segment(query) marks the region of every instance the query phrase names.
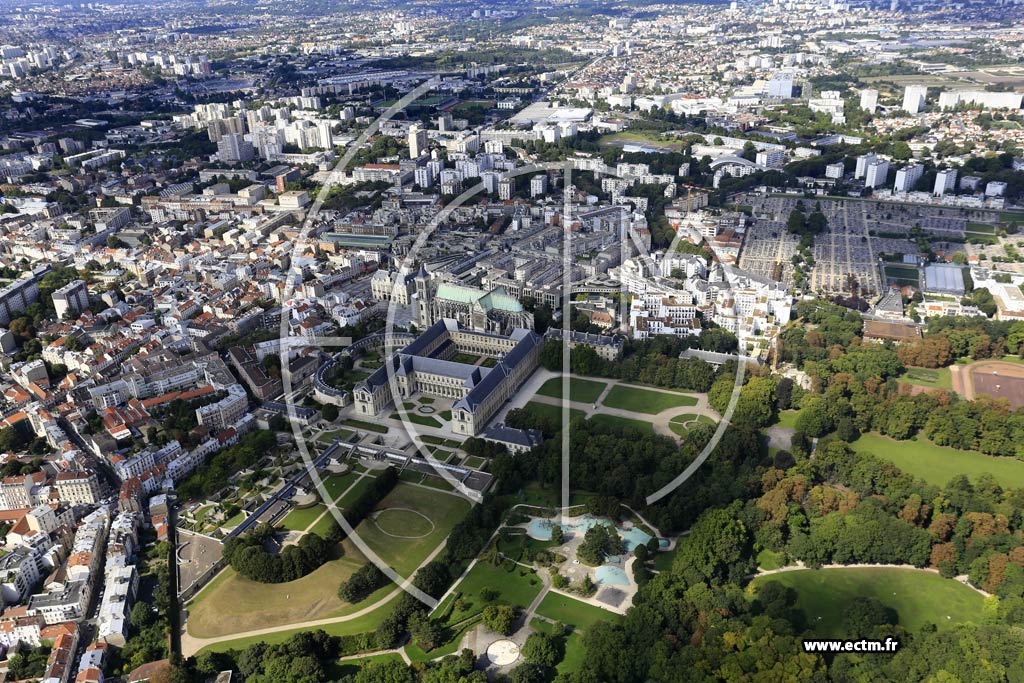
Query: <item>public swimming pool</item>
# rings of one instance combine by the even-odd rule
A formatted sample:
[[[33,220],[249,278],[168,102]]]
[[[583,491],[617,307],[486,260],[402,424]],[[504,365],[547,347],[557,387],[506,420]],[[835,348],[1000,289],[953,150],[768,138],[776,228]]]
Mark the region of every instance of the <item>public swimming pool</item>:
[[[617,566],[605,565],[597,568],[595,573],[597,583],[604,585],[615,585],[626,586],[630,583],[626,572],[621,568]]]
[[[653,537],[637,527],[626,529],[616,526],[617,533],[623,540],[626,552],[631,553],[637,546],[645,544]],[[607,520],[586,515],[570,523],[562,525],[563,532],[567,538],[577,534],[585,534],[587,530],[600,523],[607,523]],[[551,530],[557,524],[553,520],[537,518],[531,521],[527,528],[527,534],[532,538],[544,541],[551,539]],[[670,542],[666,539],[659,539],[659,545],[666,548]]]

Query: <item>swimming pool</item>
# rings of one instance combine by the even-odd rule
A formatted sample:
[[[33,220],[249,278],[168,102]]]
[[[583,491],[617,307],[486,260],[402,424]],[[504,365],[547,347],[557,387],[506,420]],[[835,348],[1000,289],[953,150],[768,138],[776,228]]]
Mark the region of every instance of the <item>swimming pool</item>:
[[[626,530],[620,527],[616,527],[617,534],[623,539],[626,553],[632,553],[637,546],[645,544],[653,537],[637,527]],[[567,539],[576,534],[585,534],[587,530],[600,523],[607,523],[607,520],[586,515],[568,524],[561,525]],[[531,538],[544,541],[551,540],[551,530],[557,524],[553,520],[537,518],[531,521],[527,528],[527,533]],[[659,545],[666,548],[670,543],[665,539],[659,539]]]
[[[597,583],[604,585],[613,585],[626,586],[630,584],[627,574],[623,569],[617,566],[605,565],[597,568],[595,573]]]

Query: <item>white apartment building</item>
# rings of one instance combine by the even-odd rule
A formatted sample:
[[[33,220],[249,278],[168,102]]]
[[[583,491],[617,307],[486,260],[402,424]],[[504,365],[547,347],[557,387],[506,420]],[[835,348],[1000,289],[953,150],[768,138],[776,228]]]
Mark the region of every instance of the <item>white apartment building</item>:
[[[912,191],[923,174],[924,170],[922,165],[912,164],[897,170],[894,186],[894,192],[901,193],[906,193]]]
[[[867,167],[867,171],[865,177],[865,186],[871,188],[876,188],[884,185],[887,181],[888,174],[890,165],[888,161],[882,160],[876,160]]]
[[[920,113],[924,108],[927,95],[927,86],[923,85],[909,85],[905,87],[902,109],[908,113],[913,114]]]

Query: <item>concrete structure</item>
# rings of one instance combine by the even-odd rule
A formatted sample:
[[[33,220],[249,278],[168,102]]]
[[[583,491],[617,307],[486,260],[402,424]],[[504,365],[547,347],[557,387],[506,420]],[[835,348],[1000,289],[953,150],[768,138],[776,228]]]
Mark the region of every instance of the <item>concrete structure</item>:
[[[84,280],[74,280],[53,292],[51,296],[57,318],[62,319],[79,313],[89,306],[88,293]]]
[[[924,108],[927,95],[927,86],[923,85],[909,85],[905,87],[902,109],[908,113],[913,114],[920,113]]]
[[[934,196],[939,197],[943,196],[946,192],[954,190],[956,186],[957,173],[957,169],[946,169],[938,172],[936,176],[933,192]]]
[[[917,183],[922,176],[924,171],[923,166],[916,164],[912,164],[897,170],[894,186],[894,192],[903,193],[913,191]]]
[[[410,157],[412,159],[417,159],[427,152],[429,142],[426,130],[419,124],[413,124],[409,129],[408,141]]]
[[[451,427],[455,433],[470,436],[478,434],[503,403],[508,400],[533,372],[539,361],[542,338],[531,330],[517,329],[508,336],[463,330],[455,320],[443,319],[432,325],[413,342],[395,354],[369,377],[355,385],[353,392],[355,415],[362,417],[373,416],[386,409],[397,400],[404,401],[419,393],[453,401]],[[457,362],[452,359],[459,353],[496,358],[498,362],[491,368]],[[399,395],[393,395],[392,381]]]
[[[534,325],[533,314],[527,311],[516,297],[510,295],[500,286],[487,290],[446,282],[434,284],[422,266],[414,279],[416,294],[416,311],[418,324],[425,329],[441,319],[454,319],[463,327],[479,332],[506,334],[517,328],[532,329]]]
[[[860,98],[860,108],[872,114],[876,112],[878,104],[878,98],[879,94],[878,90],[872,89],[865,89],[861,91]]]
[[[887,182],[889,167],[889,162],[884,160],[876,160],[867,167],[865,178],[865,186],[871,188],[876,188],[882,186]]]

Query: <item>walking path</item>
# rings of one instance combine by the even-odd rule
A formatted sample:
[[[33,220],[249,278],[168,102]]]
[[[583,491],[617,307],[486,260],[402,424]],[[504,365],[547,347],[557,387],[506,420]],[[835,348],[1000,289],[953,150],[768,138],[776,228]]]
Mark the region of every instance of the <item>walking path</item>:
[[[860,564],[831,564],[823,565],[818,569],[843,569],[872,568],[899,569],[908,569],[939,574],[939,569],[927,567],[919,567],[907,564],[858,563]],[[763,570],[759,568],[757,573],[749,575],[745,578],[750,579],[788,572],[803,570],[813,570],[798,560],[795,564],[771,570]],[[991,594],[970,584],[967,575],[959,575],[951,578],[970,588],[984,597],[989,597]]]
[[[707,394],[693,393],[684,393],[697,401],[696,405],[672,407],[655,414],[645,413],[605,406],[603,402],[612,389],[617,385],[676,396],[683,395],[683,392],[613,379],[572,375],[571,377],[604,383],[606,384],[596,402],[583,402],[567,400],[572,409],[582,411],[588,418],[600,413],[635,420],[650,422],[653,426],[656,433],[678,439],[679,437],[670,427],[671,420],[680,415],[704,415],[718,422],[722,417],[708,405]],[[493,422],[504,422],[509,411],[523,407],[531,401],[548,405],[561,406],[565,403],[564,399],[540,395],[537,392],[548,380],[563,376],[559,373],[540,368],[534,374],[496,415]]]
[[[340,657],[337,661],[341,662],[359,660],[371,657],[377,657],[392,654],[396,654],[401,657],[405,664],[411,665],[412,661],[407,654],[403,646],[399,648],[375,651],[366,653],[362,653]]]
[[[222,636],[207,638],[200,638],[190,635],[187,631],[187,624],[182,636],[182,654],[186,657],[194,655],[202,648],[213,644],[241,639],[278,634],[284,631],[290,631],[302,629],[311,629],[332,624],[341,623],[357,619],[383,607],[403,592],[402,587],[397,587],[380,600],[355,612],[341,616],[324,618],[229,634]],[[423,562],[417,567],[417,571],[435,559],[446,545],[446,540],[437,546]]]

